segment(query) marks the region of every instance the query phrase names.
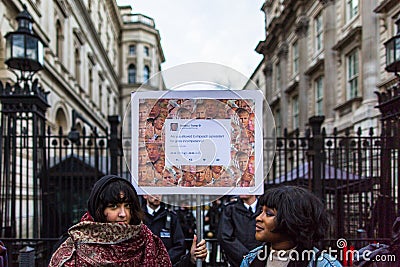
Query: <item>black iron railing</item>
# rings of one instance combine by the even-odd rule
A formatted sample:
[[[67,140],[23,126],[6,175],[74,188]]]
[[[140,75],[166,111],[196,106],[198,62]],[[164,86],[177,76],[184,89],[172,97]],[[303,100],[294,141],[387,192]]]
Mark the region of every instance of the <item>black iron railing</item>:
[[[102,135],[94,131],[68,134],[64,128],[55,133],[46,128],[45,112],[48,106],[41,94],[32,94],[22,100],[18,96],[20,88],[0,85],[0,98],[2,106],[0,132],[0,238],[9,246],[12,267],[17,264],[20,250],[27,246],[35,247],[36,266],[45,266],[51,254],[54,243],[67,228],[78,221],[86,209],[86,201],[92,185],[101,175],[114,173],[130,179],[130,175],[123,156],[121,135],[118,131],[119,120],[113,116],[109,118],[110,129]],[[307,187],[322,198],[331,217],[332,224],[326,245],[329,245],[340,237],[354,242],[354,247],[366,241],[389,241],[392,224],[400,206],[398,199],[400,194],[399,177],[400,164],[399,151],[399,91],[394,91],[380,97],[380,108],[382,112],[382,133],[378,134],[371,129],[351,131],[327,133],[321,127],[323,117],[310,118],[310,129],[303,137],[297,132],[277,138],[275,155],[272,167],[265,181],[265,187],[275,186],[281,184],[293,184]],[[272,144],[271,140],[265,140],[264,144]],[[216,240],[209,240],[217,247]],[[270,151],[266,151],[266,155],[271,156]],[[272,147],[265,145],[266,150]]]

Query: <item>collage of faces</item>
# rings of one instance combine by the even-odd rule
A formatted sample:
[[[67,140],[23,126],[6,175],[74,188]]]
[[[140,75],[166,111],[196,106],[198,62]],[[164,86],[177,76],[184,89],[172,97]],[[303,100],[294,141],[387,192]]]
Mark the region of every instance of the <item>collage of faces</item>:
[[[254,137],[255,125],[254,101],[250,99],[141,99],[139,103],[139,117],[138,138],[139,142],[138,157],[138,185],[153,187],[201,187],[205,186],[218,187],[250,187],[255,185],[255,166],[254,149],[255,141]],[[202,166],[186,165],[167,167],[165,163],[165,148],[164,125],[166,119],[183,119],[187,120],[196,119],[229,119],[231,123],[230,136],[231,152],[231,158],[229,166],[213,165]]]

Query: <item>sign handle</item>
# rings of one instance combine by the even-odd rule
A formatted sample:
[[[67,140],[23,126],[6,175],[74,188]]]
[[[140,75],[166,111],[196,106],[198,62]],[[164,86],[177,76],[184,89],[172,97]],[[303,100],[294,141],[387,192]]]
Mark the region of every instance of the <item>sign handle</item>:
[[[196,225],[197,243],[199,243],[203,238],[203,219],[202,212],[201,199],[201,195],[196,195]],[[202,265],[202,261],[201,259],[197,259],[196,262],[196,267],[201,267]]]

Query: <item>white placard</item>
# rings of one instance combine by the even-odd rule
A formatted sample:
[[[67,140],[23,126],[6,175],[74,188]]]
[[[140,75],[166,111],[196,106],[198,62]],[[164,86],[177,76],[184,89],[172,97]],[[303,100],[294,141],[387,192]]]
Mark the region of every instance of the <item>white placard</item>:
[[[217,119],[213,120],[195,119],[188,120],[174,119],[166,119],[164,124],[165,136],[165,164],[168,168],[177,165],[192,165],[196,166],[203,165],[222,165],[227,166],[230,164],[231,156],[230,152],[231,148],[231,120],[227,119]]]
[[[263,193],[263,151],[262,114],[264,97],[259,90],[243,90],[239,91],[227,90],[191,90],[189,91],[166,91],[132,92],[131,111],[132,135],[131,168],[134,185],[139,194],[194,194],[213,195],[236,194],[254,194],[258,195]]]

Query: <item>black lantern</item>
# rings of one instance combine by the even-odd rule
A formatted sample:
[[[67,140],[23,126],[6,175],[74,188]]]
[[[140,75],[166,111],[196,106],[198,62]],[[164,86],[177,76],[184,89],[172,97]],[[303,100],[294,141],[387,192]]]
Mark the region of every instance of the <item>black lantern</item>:
[[[6,58],[5,62],[10,68],[20,70],[21,72],[30,72],[35,73],[43,68],[43,44],[39,37],[32,30],[33,19],[27,10],[26,6],[23,5],[24,10],[17,15],[16,19],[18,22],[18,28],[15,32],[10,32],[5,35],[6,41]]]
[[[400,71],[400,16],[395,23],[396,23],[397,27],[397,34],[390,39],[384,44],[386,49],[386,71],[390,72],[394,72],[397,75]]]

